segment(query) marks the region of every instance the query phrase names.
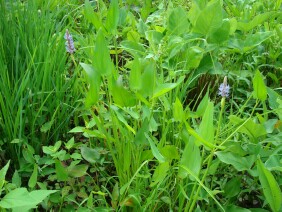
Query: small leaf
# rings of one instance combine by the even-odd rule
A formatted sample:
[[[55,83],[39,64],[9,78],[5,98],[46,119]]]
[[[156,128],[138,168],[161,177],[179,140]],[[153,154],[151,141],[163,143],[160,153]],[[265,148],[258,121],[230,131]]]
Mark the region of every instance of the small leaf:
[[[119,20],[119,9],[118,0],[111,0],[111,2],[108,10],[107,17],[105,25],[108,31],[112,33],[114,33],[116,30]]]
[[[110,57],[110,55],[107,42],[106,43],[105,37],[101,28],[100,28],[97,34],[95,47],[94,50],[94,59],[93,64],[94,68],[98,73],[100,75],[104,76],[108,76],[112,74],[113,70],[115,70],[115,68],[112,61]]]
[[[28,182],[28,186],[31,188],[34,188],[37,182],[38,170],[38,165],[36,164],[34,164],[34,169],[32,174]]]
[[[176,83],[165,83],[160,85],[154,90],[154,92],[152,98],[153,99],[165,94],[166,93],[170,91],[175,88],[178,84]]]
[[[264,82],[263,78],[260,72],[257,70],[253,79],[253,87],[254,91],[253,92],[253,97],[256,99],[260,99],[258,100],[265,101],[267,98],[267,91],[266,86]]]
[[[182,156],[180,161],[180,165],[186,167],[193,172],[193,175],[198,176],[201,166],[201,161],[202,161],[199,148],[191,138],[191,136],[188,142],[185,147],[184,152],[183,150]],[[178,177],[180,177],[182,179],[186,178],[188,176],[188,172],[184,169],[180,167],[179,168]],[[194,178],[192,177],[191,177],[192,179]]]
[[[47,122],[41,126],[40,131],[44,133],[45,133],[50,130],[53,124],[53,120],[48,122]]]
[[[230,152],[224,152],[220,151],[222,152],[216,152],[216,154],[221,161],[227,164],[231,164],[235,169],[239,171],[248,170],[251,168],[255,160],[255,158],[253,155],[248,157],[243,157],[237,154]]]
[[[78,165],[72,166],[68,168],[68,172],[71,177],[81,177],[86,175],[87,173],[88,165],[85,164],[82,164]]]
[[[83,158],[87,161],[91,163],[93,163],[93,164],[98,162],[100,158],[100,153],[95,149],[90,148],[85,146],[81,147],[81,154]]]
[[[167,175],[168,170],[169,172],[170,165],[169,167],[169,162],[166,162],[159,164],[155,170],[153,175],[152,178],[152,184],[151,182],[150,187],[152,187],[159,183],[160,183],[164,180]]]
[[[55,163],[55,168],[58,181],[67,181],[68,179],[68,174],[66,169],[61,163],[59,160],[56,160]]]
[[[164,163],[165,161],[165,159],[159,151],[157,147],[155,146],[154,142],[150,137],[150,136],[145,133],[145,135],[151,147],[151,150],[154,156],[160,163]]]
[[[0,192],[3,186],[5,181],[5,177],[10,164],[10,159],[7,164],[0,170]]]
[[[277,182],[274,177],[270,171],[266,169],[264,165],[260,159],[258,159],[257,162],[257,168],[259,176],[260,183],[261,183],[264,195],[271,208],[274,212],[276,212],[280,211],[281,206],[282,202],[282,198],[281,191]]]
[[[18,187],[20,187],[22,182],[21,179],[21,177],[19,175],[17,170],[15,170],[15,171],[12,178],[12,183],[16,185]]]

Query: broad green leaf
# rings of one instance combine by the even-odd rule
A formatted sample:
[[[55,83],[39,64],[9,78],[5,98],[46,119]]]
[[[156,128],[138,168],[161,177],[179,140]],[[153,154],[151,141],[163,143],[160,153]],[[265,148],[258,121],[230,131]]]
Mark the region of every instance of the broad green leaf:
[[[163,83],[165,84],[158,85],[156,89],[154,91],[152,98],[153,99],[163,95],[168,92],[175,88],[175,86],[176,88],[178,84],[176,83]]]
[[[220,1],[221,0],[216,0],[218,1],[211,1],[200,13],[197,19],[195,26],[193,27],[193,31],[201,34],[207,36],[221,27],[223,18],[222,11],[222,7]]]
[[[241,189],[241,185],[240,178],[238,177],[234,177],[225,184],[224,189],[225,197],[229,198],[232,197],[236,196],[240,193]]]
[[[246,38],[237,38],[229,39],[228,47],[230,48],[229,52],[244,53],[250,51],[259,45],[263,42],[267,40],[272,36],[273,36],[273,32],[269,31],[271,32],[256,32],[258,33],[248,35]]]
[[[0,192],[3,186],[5,181],[5,177],[10,164],[10,159],[7,164],[0,170]]]
[[[132,65],[130,69],[130,73],[129,80],[131,90],[140,90],[142,85],[141,78],[141,66],[140,61],[138,57],[135,57],[135,58],[132,63]]]
[[[155,65],[152,61],[152,63],[147,64],[141,78],[142,82],[142,90],[141,88],[140,93],[144,95],[145,97],[150,96],[152,96],[155,89],[156,77],[156,70]]]
[[[94,104],[99,100],[99,94],[101,81],[101,77],[99,73],[90,65],[84,63],[80,63],[80,64],[86,73],[88,82],[89,82],[90,86],[89,90],[87,93],[85,102],[86,106],[86,107],[90,107]]]
[[[206,140],[201,136],[193,129],[189,126],[187,122],[185,122],[185,124],[186,128],[189,133],[190,134],[195,138],[198,140],[196,141],[202,143],[205,147],[210,149],[214,148],[221,149],[225,149],[225,147],[221,146],[217,146],[212,143],[211,143]]]
[[[76,127],[69,131],[69,133],[77,133],[84,132],[85,127],[81,127],[80,126]]]
[[[229,205],[226,209],[225,211],[232,212],[253,212],[251,210],[244,208],[234,205]]]
[[[126,120],[122,114],[116,109],[114,109],[114,106],[111,106],[112,110],[113,109],[117,116],[118,120],[122,122],[127,128],[129,130],[134,134],[136,134],[135,130],[129,125],[128,124]]]
[[[198,67],[203,57],[204,53],[204,49],[201,48],[197,46],[193,46],[189,48],[188,48],[186,52],[186,56],[187,60],[186,67],[188,69],[194,69]]]
[[[59,149],[60,148],[62,143],[61,141],[57,141],[54,146],[43,146],[43,148],[42,148],[44,153],[47,154],[51,155],[52,154],[56,153]]]
[[[88,165],[84,164],[80,164],[80,165],[71,166],[68,168],[68,172],[69,176],[74,177],[81,177],[86,175],[87,173]]]
[[[144,46],[137,42],[126,40],[124,41],[123,41],[119,44],[121,45],[123,49],[127,51],[133,55],[144,56],[145,54],[146,48],[145,50]]]
[[[94,164],[98,162],[100,158],[100,154],[98,150],[96,149],[94,149],[84,146],[82,147],[81,148],[81,154],[84,159],[90,163]]]
[[[150,137],[148,134],[145,134],[146,137],[150,145],[151,149],[152,152],[154,156],[160,163],[164,163],[165,162],[165,158],[163,156],[159,151],[154,142]]]
[[[112,61],[110,57],[110,55],[107,42],[106,42],[102,29],[100,28],[97,34],[95,47],[94,49],[94,53],[93,64],[94,68],[98,73],[99,74],[103,76],[107,76],[111,75],[115,68]]]
[[[109,32],[114,33],[116,30],[117,26],[119,22],[119,9],[118,0],[111,0],[111,2],[108,10],[107,17],[105,25],[108,31]]]
[[[44,133],[45,133],[50,130],[53,124],[53,120],[48,122],[47,122],[41,126],[40,131]]]
[[[17,170],[15,170],[15,171],[12,178],[12,183],[14,184],[18,187],[20,187],[22,183],[21,178],[19,175]]]
[[[225,19],[222,24],[221,27],[212,33],[211,34],[209,37],[208,42],[214,43],[218,43],[219,44],[224,42],[228,40],[229,39],[230,29],[230,23],[229,19]]]
[[[34,169],[32,174],[28,182],[28,186],[31,188],[34,188],[37,182],[38,170],[38,165],[36,164],[34,164]]]
[[[253,92],[253,97],[256,99],[260,99],[258,100],[265,101],[267,98],[267,91],[266,86],[264,82],[262,74],[257,70],[253,79],[253,87],[254,91]]]
[[[146,38],[149,42],[151,47],[156,48],[157,48],[157,44],[158,46],[161,41],[163,37],[163,34],[157,31],[153,30],[148,30],[147,32],[146,30],[145,36],[146,34]]]
[[[185,117],[185,114],[184,113],[182,104],[178,98],[177,97],[173,106],[173,117],[175,121],[182,122],[182,121]]]
[[[178,7],[174,9],[173,9],[169,16],[168,20],[168,24],[167,29],[168,29],[168,33],[176,35],[180,35],[188,31],[189,29],[189,23],[187,17],[187,13],[183,8],[179,7]]]
[[[213,122],[214,106],[212,102],[208,101],[208,103],[202,119],[201,123],[199,127],[199,133],[203,139],[210,143],[214,143],[214,127]]]
[[[259,124],[255,123],[252,119],[250,119],[247,121],[238,117],[234,115],[230,115],[232,116],[229,116],[230,122],[237,125],[242,125],[240,124],[246,123],[243,125],[239,127],[238,132],[241,132],[246,134],[251,138],[253,142],[257,142],[256,138],[267,134],[265,127],[263,124]]]
[[[266,169],[264,165],[260,159],[258,159],[257,162],[257,168],[259,176],[259,178],[263,191],[265,197],[271,208],[274,212],[276,212],[280,211],[281,206],[282,202],[282,198],[281,191],[277,182],[274,177],[270,171]]]
[[[92,8],[90,3],[89,0],[85,0],[84,9],[84,14],[87,20],[94,25],[97,30],[101,28],[99,27],[102,27],[102,22],[99,17],[101,17],[96,13],[94,12],[94,8]]]
[[[270,12],[266,12],[266,13],[259,14],[251,19],[250,21],[246,23],[247,22],[238,22],[237,25],[237,29],[240,30],[245,31],[245,32],[249,31],[254,28],[266,21],[268,19],[276,13],[273,11]],[[278,16],[278,13],[277,14]]]
[[[278,154],[276,155],[271,155],[267,160],[265,163],[265,166],[268,170],[273,171],[271,170],[276,170],[282,172],[282,161]]]
[[[12,209],[20,207],[25,207],[25,210],[21,210],[23,211],[27,211],[32,208],[35,208],[37,204],[38,204],[43,201],[46,197],[53,193],[58,192],[55,190],[39,190],[33,191],[29,193],[26,188],[16,188],[3,197],[0,202],[0,207],[8,209]]]
[[[168,145],[164,146],[164,147],[160,149],[161,154],[168,160],[172,160],[174,159],[179,160],[179,156],[177,147],[173,145]]]
[[[114,102],[121,107],[129,107],[134,106],[136,101],[134,96],[132,92],[131,92],[123,86],[122,77],[123,76],[119,76],[119,78],[115,81],[113,81],[112,86],[111,92]]]
[[[75,140],[74,142],[74,137],[70,138],[72,139],[68,139],[70,140],[66,143],[64,143],[65,146],[67,150],[69,150],[74,146]]]
[[[250,170],[252,166],[255,161],[255,156],[253,155],[247,157],[243,157],[237,154],[230,152],[226,152],[220,151],[222,152],[217,152],[215,153],[220,160],[224,163],[232,165],[236,170],[241,171],[246,170]]]
[[[152,184],[151,182],[150,187],[154,187],[156,184],[160,183],[164,180],[167,175],[167,171],[168,172],[170,167],[169,162],[166,162],[159,164],[156,168],[152,177]]]
[[[68,179],[68,174],[66,169],[59,160],[55,160],[55,167],[57,179],[59,181],[67,181]]]
[[[189,173],[184,169],[181,166],[188,168],[193,174],[194,176],[198,176],[201,168],[201,163],[202,159],[201,157],[199,148],[191,138],[190,136],[189,142],[186,145],[181,157],[180,164],[181,165],[179,168],[178,177],[182,178],[183,179],[187,177]],[[193,179],[194,180],[192,176],[191,179]]]
[[[207,92],[202,100],[198,106],[196,112],[197,115],[201,117],[202,116],[203,116],[206,110],[209,100],[209,92]]]

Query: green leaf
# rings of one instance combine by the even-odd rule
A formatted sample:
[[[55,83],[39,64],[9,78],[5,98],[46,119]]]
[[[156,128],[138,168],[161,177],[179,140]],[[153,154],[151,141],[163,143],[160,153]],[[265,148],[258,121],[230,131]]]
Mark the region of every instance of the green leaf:
[[[259,137],[267,134],[265,127],[263,124],[258,124],[254,122],[254,121],[250,119],[246,121],[246,120],[240,118],[234,115],[230,115],[232,116],[229,116],[230,122],[237,125],[240,125],[240,127],[238,130],[238,132],[241,132],[246,134],[255,142],[257,141],[253,138],[257,138]],[[241,125],[242,124],[244,125]]]
[[[67,181],[68,179],[68,174],[66,169],[59,160],[55,160],[55,168],[58,182],[59,181]]]
[[[17,170],[15,170],[15,171],[12,178],[12,183],[14,184],[18,187],[20,187],[22,183],[21,178],[19,175]]]
[[[88,165],[84,164],[80,164],[80,165],[71,166],[68,168],[68,172],[69,176],[74,177],[81,177],[86,175],[87,173]]]
[[[7,164],[0,170],[0,192],[5,182],[5,177],[10,164],[10,159]]]
[[[211,1],[200,13],[198,17],[195,25],[193,29],[194,32],[199,33],[203,35],[207,36],[221,27],[223,18],[222,11],[222,7],[220,1],[221,0],[216,0],[218,1]]]
[[[169,162],[166,162],[159,164],[156,168],[152,177],[152,181],[150,185],[150,187],[152,187],[163,181],[167,175],[167,171],[168,172],[170,167]]]
[[[186,145],[181,157],[179,171],[177,176],[183,179],[187,177],[188,176],[188,172],[184,169],[180,166],[187,167],[193,174],[194,176],[198,176],[201,168],[201,163],[202,159],[201,157],[199,148],[191,138],[191,136],[187,144]],[[194,178],[190,176],[192,180],[193,179],[194,181]]]
[[[178,98],[177,97],[173,106],[173,117],[175,121],[182,122],[182,121],[185,117],[185,114],[184,113],[182,104]]]
[[[228,40],[229,39],[230,27],[230,23],[229,19],[225,19],[222,24],[220,28],[213,32],[209,37],[208,41],[212,43],[216,43],[220,44]]]
[[[154,91],[152,98],[153,99],[163,95],[168,92],[175,88],[176,86],[177,88],[178,83],[163,83],[165,84],[158,85],[156,89]]]
[[[37,182],[38,170],[38,165],[36,164],[34,164],[34,169],[32,174],[28,182],[28,186],[31,188],[34,188]]]
[[[115,33],[117,26],[119,22],[119,9],[118,0],[111,0],[111,2],[108,10],[107,17],[105,25],[108,31],[108,32]]]
[[[137,42],[133,41],[132,41],[127,40],[123,41],[119,44],[121,45],[123,49],[127,51],[133,55],[137,55],[141,57],[141,56],[145,55],[146,49],[145,50],[144,46]]]
[[[263,79],[263,77],[259,71],[260,70],[257,70],[253,79],[253,87],[254,91],[253,92],[253,97],[256,99],[260,99],[258,100],[265,101],[267,98],[267,89]]]
[[[99,74],[103,76],[108,76],[112,74],[112,73],[115,69],[114,65],[110,57],[110,54],[108,49],[108,45],[105,39],[105,37],[101,28],[100,28],[97,34],[95,47],[94,49],[94,53],[93,64],[94,68],[98,73]]]
[[[122,76],[118,76],[120,77],[115,81],[113,81],[112,86],[111,92],[114,102],[118,105],[122,107],[127,107],[134,106],[136,101],[135,102],[135,98],[132,92],[131,92],[127,89],[124,86],[123,88]]]
[[[188,69],[194,69],[198,67],[203,57],[204,53],[204,49],[201,48],[197,46],[193,46],[189,48],[188,48],[186,52],[186,56],[187,60],[186,67]]]
[[[267,40],[272,36],[273,36],[273,32],[271,31],[269,32],[258,32],[254,34],[251,34],[246,37],[242,38],[243,39],[237,38],[229,39],[228,48],[232,49],[228,51],[233,52],[234,52],[242,54],[243,53],[245,53],[253,49],[259,45],[263,42]]]
[[[85,102],[86,106],[86,107],[90,107],[95,104],[96,104],[99,99],[99,94],[101,81],[101,77],[99,73],[90,65],[84,63],[80,63],[80,64],[86,73],[88,82],[89,82],[90,86],[89,90],[87,93]]]
[[[174,159],[179,160],[179,155],[177,147],[173,145],[167,145],[163,147],[163,149],[162,147],[160,151],[163,156],[168,160],[172,160]]]
[[[144,95],[145,97],[150,96],[152,96],[155,89],[156,77],[156,70],[155,65],[152,61],[152,63],[147,64],[141,78],[142,82],[142,90],[141,88],[140,93]]]
[[[168,33],[175,35],[180,35],[188,31],[189,29],[189,23],[187,17],[186,11],[181,7],[176,7],[178,8],[173,9],[169,16],[168,20],[168,24],[167,29],[168,29]]]
[[[164,163],[165,162],[165,158],[163,156],[159,151],[155,144],[154,143],[154,142],[150,137],[148,134],[145,134],[146,137],[150,145],[151,149],[152,152],[154,156],[160,163]]]
[[[52,154],[56,153],[61,146],[62,142],[61,141],[57,141],[54,146],[43,146],[43,148],[42,148],[44,153],[47,154],[51,155]]]
[[[47,122],[41,126],[40,131],[41,132],[45,133],[50,130],[53,124],[53,120],[48,122]]]
[[[94,164],[98,162],[100,158],[101,155],[100,154],[98,150],[96,149],[94,149],[84,146],[82,147],[81,148],[81,154],[84,159],[90,163]]]
[[[141,66],[140,61],[138,57],[135,57],[134,61],[133,59],[132,65],[130,71],[129,81],[131,90],[140,90],[142,85],[141,78]]]
[[[29,193],[26,188],[16,188],[3,197],[1,201],[0,202],[0,207],[8,209],[12,209],[20,207],[25,207],[25,210],[21,210],[23,211],[27,211],[32,208],[35,208],[37,204],[38,204],[43,201],[46,197],[53,193],[58,192],[55,190],[39,190],[33,191]]]
[[[208,101],[208,103],[204,114],[200,125],[199,128],[199,133],[203,139],[210,143],[214,143],[214,127],[213,122],[214,106],[212,102]]]
[[[274,177],[270,171],[266,169],[264,165],[260,159],[258,159],[257,162],[257,168],[259,176],[260,183],[261,183],[264,195],[271,208],[274,212],[276,212],[280,211],[281,206],[282,202],[282,198],[281,191],[277,182]]]
[[[245,31],[245,32],[249,31],[254,28],[266,21],[268,19],[276,13],[274,11],[270,11],[272,12],[268,12],[260,14],[259,14],[251,19],[251,21],[247,22],[238,22],[237,25],[237,29],[240,30]],[[278,14],[278,13],[275,14],[279,15]]]
[[[84,9],[84,14],[87,20],[94,25],[94,26],[97,30],[101,28],[99,27],[102,27],[102,22],[99,17],[101,17],[96,13],[94,12],[94,8],[92,8],[90,3],[89,0],[85,0]]]
[[[236,170],[241,171],[246,170],[250,170],[255,160],[255,157],[252,155],[247,157],[243,157],[237,154],[230,152],[226,152],[220,151],[222,152],[217,152],[215,153],[218,157],[221,162],[232,165]]]
[[[229,198],[232,197],[236,196],[240,193],[241,189],[241,185],[240,178],[238,177],[234,177],[225,184],[224,189],[225,197]]]

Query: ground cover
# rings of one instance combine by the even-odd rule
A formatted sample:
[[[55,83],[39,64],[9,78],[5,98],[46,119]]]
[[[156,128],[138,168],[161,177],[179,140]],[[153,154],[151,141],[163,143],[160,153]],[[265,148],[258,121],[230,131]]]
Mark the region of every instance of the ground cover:
[[[52,0],[10,1],[2,0],[0,5],[0,211],[52,210],[57,211],[258,211],[281,211],[282,157],[282,57],[281,53],[282,27],[281,1],[198,0],[188,1],[117,0],[107,1]]]

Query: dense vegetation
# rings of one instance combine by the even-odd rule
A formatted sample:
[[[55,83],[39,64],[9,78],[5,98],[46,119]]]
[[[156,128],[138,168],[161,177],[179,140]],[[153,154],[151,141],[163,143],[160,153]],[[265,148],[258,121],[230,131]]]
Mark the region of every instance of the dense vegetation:
[[[113,0],[109,1],[71,0],[32,0],[24,1],[0,0],[0,211],[27,211],[33,208],[42,211],[234,211],[245,212],[281,211],[282,158],[282,0],[209,0]]]

